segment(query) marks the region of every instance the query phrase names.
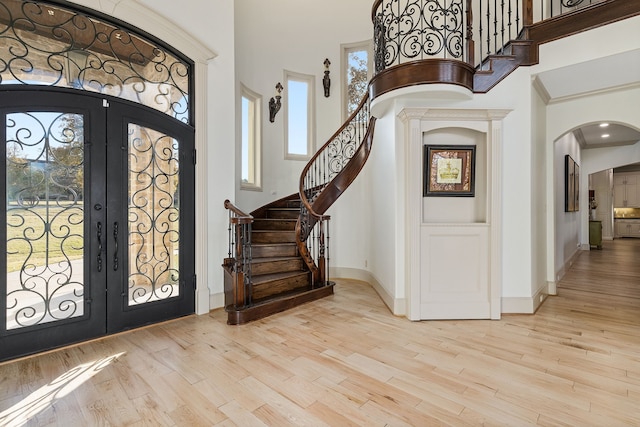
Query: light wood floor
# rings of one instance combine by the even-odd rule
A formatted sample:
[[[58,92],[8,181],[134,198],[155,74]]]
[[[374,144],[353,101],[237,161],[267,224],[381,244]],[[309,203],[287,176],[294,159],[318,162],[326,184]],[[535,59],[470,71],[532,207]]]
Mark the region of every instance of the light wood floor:
[[[559,295],[548,299],[535,315],[509,315],[498,321],[445,321],[413,322],[391,315],[371,287],[361,282],[340,280],[333,296],[246,326],[227,326],[222,310],[207,316],[185,318],[21,360],[0,365],[0,425],[119,426],[470,426],[611,426],[640,425],[640,240],[607,241],[602,251],[583,252],[559,286]]]

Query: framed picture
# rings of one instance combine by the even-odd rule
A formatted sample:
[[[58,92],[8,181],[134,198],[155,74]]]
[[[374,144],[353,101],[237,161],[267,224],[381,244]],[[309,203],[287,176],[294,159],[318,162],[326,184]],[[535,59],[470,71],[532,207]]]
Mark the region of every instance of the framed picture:
[[[579,211],[579,167],[570,155],[565,155],[565,212],[575,212]]]
[[[424,184],[423,197],[441,196],[475,197],[475,154],[476,146],[450,145],[424,145]]]
[[[580,167],[577,163],[574,163],[574,212],[578,212],[579,210],[579,185],[580,181],[579,179],[580,175],[579,171]]]

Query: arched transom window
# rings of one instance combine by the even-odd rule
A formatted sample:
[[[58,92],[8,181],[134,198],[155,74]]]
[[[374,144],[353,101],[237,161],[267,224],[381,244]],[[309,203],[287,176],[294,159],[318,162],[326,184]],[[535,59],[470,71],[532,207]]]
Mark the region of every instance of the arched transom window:
[[[163,112],[187,124],[192,124],[190,102],[192,63],[174,52],[145,36],[101,18],[82,13],[49,2],[18,0],[1,0],[0,5],[0,85],[42,85],[72,88],[114,96],[136,102]]]

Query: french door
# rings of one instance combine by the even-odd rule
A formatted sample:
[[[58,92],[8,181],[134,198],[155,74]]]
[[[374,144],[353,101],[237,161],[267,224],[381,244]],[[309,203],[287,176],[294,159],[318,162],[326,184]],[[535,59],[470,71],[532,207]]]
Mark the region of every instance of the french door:
[[[0,91],[1,139],[6,161],[0,184],[6,198],[0,225],[0,242],[6,254],[0,257],[0,361],[192,313],[195,305],[194,244],[194,129],[159,112],[124,101],[51,90]]]

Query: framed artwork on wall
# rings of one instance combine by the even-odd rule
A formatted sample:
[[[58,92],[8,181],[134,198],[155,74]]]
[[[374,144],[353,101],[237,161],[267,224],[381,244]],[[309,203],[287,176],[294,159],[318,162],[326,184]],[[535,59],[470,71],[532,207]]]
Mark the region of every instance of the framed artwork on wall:
[[[576,162],[574,165],[574,212],[578,212],[579,210],[579,185],[580,181],[579,179],[580,175],[579,171],[580,167]]]
[[[455,197],[475,197],[475,159],[476,149],[475,145],[424,145],[423,165],[424,197],[440,196]]]
[[[565,212],[575,212],[579,211],[579,167],[570,155],[565,155]]]

